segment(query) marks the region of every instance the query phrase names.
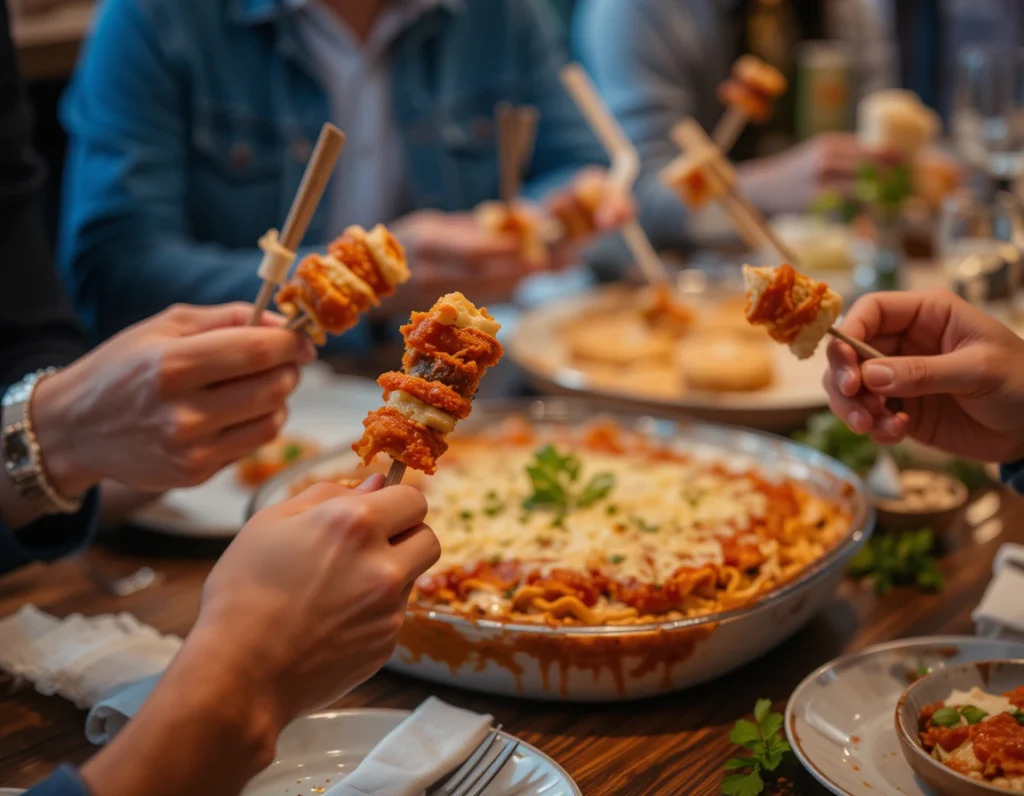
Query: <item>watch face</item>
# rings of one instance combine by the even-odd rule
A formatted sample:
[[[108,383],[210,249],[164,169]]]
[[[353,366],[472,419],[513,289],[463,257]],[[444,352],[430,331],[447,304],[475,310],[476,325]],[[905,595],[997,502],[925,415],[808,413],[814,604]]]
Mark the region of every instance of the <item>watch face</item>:
[[[16,433],[8,436],[4,441],[4,448],[3,452],[7,470],[10,472],[19,470],[31,464],[31,454],[22,434]]]

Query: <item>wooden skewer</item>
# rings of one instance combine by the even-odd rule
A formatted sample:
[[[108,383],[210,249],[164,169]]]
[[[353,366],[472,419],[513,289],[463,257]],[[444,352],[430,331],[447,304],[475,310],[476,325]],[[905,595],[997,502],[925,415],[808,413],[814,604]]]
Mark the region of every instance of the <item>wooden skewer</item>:
[[[332,174],[345,142],[345,136],[334,124],[326,123],[323,127],[283,226],[278,243],[285,249],[294,252],[299,248]],[[257,325],[268,306],[276,286],[284,282],[290,262],[278,261],[273,268],[261,273],[264,280],[257,297],[249,325]]]
[[[392,464],[386,477],[384,485],[386,487],[400,484],[405,474],[407,467],[405,464],[397,460],[393,460]]]
[[[290,320],[287,324],[285,328],[290,331],[299,331],[312,319],[308,313],[304,311]]]
[[[639,157],[635,148],[613,117],[584,69],[578,64],[568,64],[559,71],[561,80],[607,152],[611,162],[611,174],[622,191],[628,195],[632,193],[635,180],[639,170]],[[664,265],[638,221],[632,219],[621,226],[620,231],[634,259],[647,281],[655,285],[671,284],[671,279]]]
[[[851,337],[833,327],[829,327],[828,332],[832,337],[845,343],[853,348],[860,358],[866,361],[876,359],[886,358],[884,354],[864,342]]]
[[[795,266],[799,267],[799,261],[796,253],[774,230],[763,215],[744,194],[734,188],[730,191],[732,197],[742,211],[759,230],[762,235],[767,241],[782,257],[786,261]]]
[[[741,110],[734,106],[729,106],[712,133],[712,139],[723,155],[727,155],[741,135],[749,121],[749,117]]]
[[[515,163],[517,155],[517,138],[515,116],[515,110],[511,104],[503,102],[496,106],[495,111],[499,164],[499,187],[501,200],[507,204],[511,204],[515,197],[516,193]]]
[[[517,109],[518,136],[518,147],[515,165],[516,193],[519,194],[519,184],[524,173],[532,160],[535,148],[537,131],[539,120],[539,110],[536,106],[526,105]]]

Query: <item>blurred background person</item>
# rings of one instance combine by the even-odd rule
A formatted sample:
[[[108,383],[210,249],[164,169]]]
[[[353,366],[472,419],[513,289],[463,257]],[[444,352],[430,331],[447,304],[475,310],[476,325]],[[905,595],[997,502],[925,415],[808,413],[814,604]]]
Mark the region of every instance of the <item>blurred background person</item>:
[[[583,61],[612,109],[640,151],[643,168],[636,192],[642,220],[656,246],[678,249],[692,242],[694,230],[683,206],[659,181],[659,172],[680,152],[669,136],[674,124],[690,115],[710,132],[725,110],[716,92],[737,57],[749,52],[779,69],[791,84],[766,125],[749,125],[730,156],[741,161],[737,170],[743,190],[765,213],[805,212],[820,192],[850,190],[858,167],[869,157],[850,132],[816,132],[822,130],[850,130],[858,98],[894,84],[893,51],[880,10],[868,0],[638,0],[629,3],[577,0],[574,15],[574,44],[577,56]],[[841,63],[846,63],[846,80],[832,92],[838,104],[829,119],[821,102],[809,94],[813,75]],[[808,44],[831,39],[837,46],[823,47]]]
[[[108,0],[103,6],[62,110],[71,141],[66,174],[60,260],[68,288],[89,330],[101,339],[173,302],[212,303],[253,297],[257,291],[258,237],[282,223],[322,123],[330,119],[348,134],[338,169],[306,238],[307,245],[323,245],[352,224],[388,223],[409,251],[413,277],[403,294],[414,307],[457,285],[481,304],[507,299],[528,269],[512,239],[482,231],[470,212],[480,202],[497,197],[499,172],[493,112],[498,101],[535,105],[540,111],[535,153],[525,175],[524,197],[537,200],[567,183],[584,166],[603,163],[604,154],[557,78],[564,57],[557,17],[544,0],[213,0]],[[343,347],[364,347],[371,337],[366,323],[343,338]],[[400,316],[401,298],[383,310]],[[571,257],[555,253],[556,263]]]

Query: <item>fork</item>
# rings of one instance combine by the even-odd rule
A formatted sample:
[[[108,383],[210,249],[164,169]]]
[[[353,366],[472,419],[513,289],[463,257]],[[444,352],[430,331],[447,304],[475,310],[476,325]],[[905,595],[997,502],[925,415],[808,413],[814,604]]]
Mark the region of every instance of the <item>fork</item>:
[[[428,796],[480,796],[497,776],[519,746],[519,741],[506,740],[500,737],[501,725],[497,725],[487,736],[463,765],[439,787],[428,791]],[[488,760],[488,754],[498,741],[504,746],[492,760]]]

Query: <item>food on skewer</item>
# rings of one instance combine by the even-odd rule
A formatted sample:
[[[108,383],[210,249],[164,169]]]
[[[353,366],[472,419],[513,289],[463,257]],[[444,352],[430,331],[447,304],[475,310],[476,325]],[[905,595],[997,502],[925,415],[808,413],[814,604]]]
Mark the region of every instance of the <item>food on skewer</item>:
[[[695,323],[695,314],[692,308],[687,304],[667,285],[652,285],[641,293],[639,309],[645,321],[651,326],[657,328],[662,327],[679,335],[685,332]]]
[[[323,346],[327,333],[340,334],[355,326],[361,314],[380,304],[380,299],[393,294],[397,286],[407,281],[410,275],[404,249],[385,226],[378,224],[369,232],[358,226],[352,226],[330,244],[326,255],[312,254],[303,259],[292,278],[277,293],[276,302],[284,314],[293,319],[302,315],[309,316],[305,327],[313,341]]]
[[[895,150],[908,160],[913,160],[924,146],[933,140],[941,129],[941,122],[937,113],[922,103],[917,94],[909,90],[892,89],[872,93],[859,102],[857,114],[858,138],[865,147]]]
[[[730,77],[719,86],[718,95],[721,102],[728,107],[737,109],[753,121],[760,123],[767,121],[772,114],[774,101],[787,90],[787,82],[784,76],[778,69],[751,55],[747,54],[741,57],[734,63]]]
[[[258,449],[238,462],[236,469],[236,477],[240,484],[248,488],[256,488],[284,469],[297,462],[311,458],[320,452],[320,447],[313,442],[295,437],[282,436]]]
[[[472,401],[484,372],[502,358],[503,350],[495,336],[501,327],[484,308],[478,309],[463,294],[456,292],[441,297],[428,312],[413,313],[409,324],[400,328],[407,344],[401,372],[386,372],[377,381],[384,389],[385,405],[369,413],[363,424],[366,432],[352,448],[368,466],[377,453],[386,453],[398,462],[429,474],[436,472],[436,461],[447,449],[446,435],[454,429],[457,421],[470,415]]]
[[[541,267],[546,260],[547,248],[541,221],[537,214],[518,202],[508,203],[497,201],[486,201],[477,206],[474,212],[480,226],[486,231],[496,235],[510,235],[518,239],[520,256],[524,262],[534,267]]]
[[[820,340],[827,334],[842,311],[842,299],[824,283],[816,282],[797,272],[787,263],[777,268],[744,266],[743,271],[746,296],[746,317],[751,324],[763,325],[774,340],[787,345],[800,360],[812,356]]]
[[[736,183],[735,172],[716,149],[709,147],[698,151],[694,151],[678,157],[665,167],[661,175],[662,182],[674,191],[687,206],[693,209],[699,209],[727,195]]]
[[[604,197],[606,182],[603,174],[588,171],[578,176],[568,190],[559,193],[551,200],[549,209],[553,217],[561,225],[563,237],[571,241],[583,240],[593,235],[597,229],[594,216]]]

